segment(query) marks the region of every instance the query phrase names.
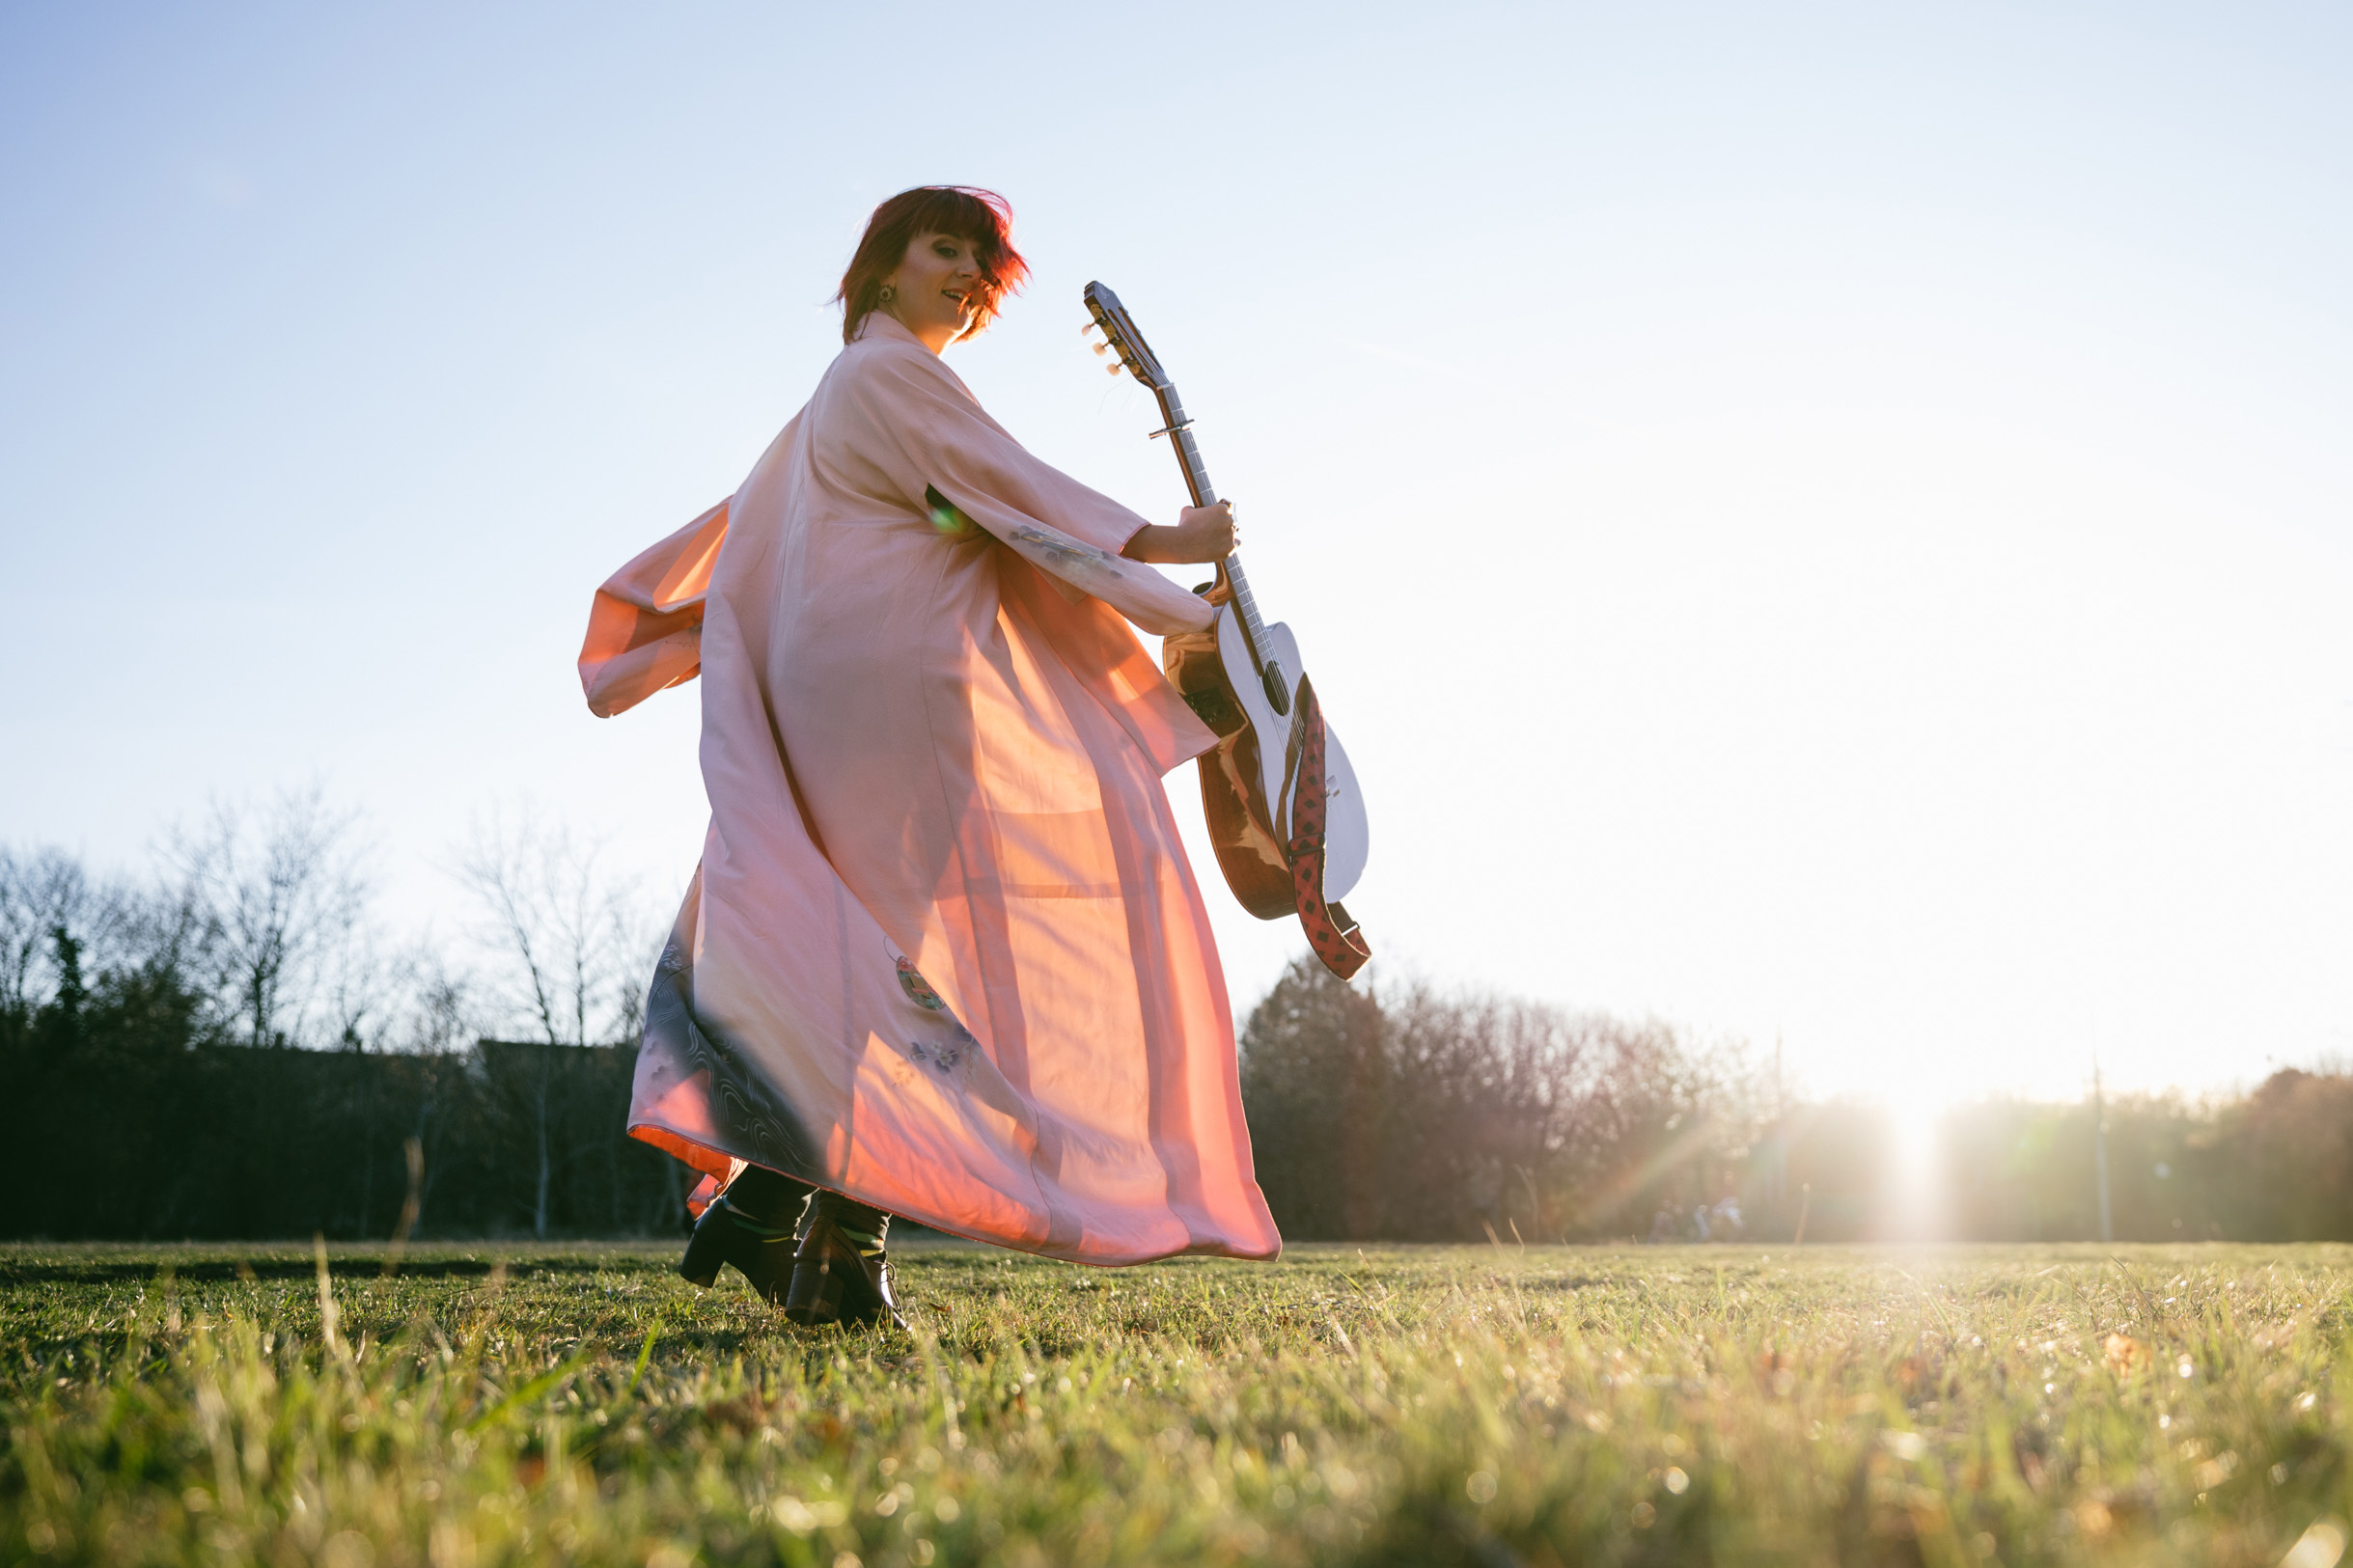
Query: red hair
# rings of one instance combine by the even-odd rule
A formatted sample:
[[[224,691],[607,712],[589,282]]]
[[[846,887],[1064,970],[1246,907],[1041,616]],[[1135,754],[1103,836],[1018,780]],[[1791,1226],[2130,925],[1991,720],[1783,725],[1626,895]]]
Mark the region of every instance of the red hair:
[[[964,336],[976,335],[996,316],[1002,295],[1017,289],[1030,273],[1027,263],[1010,243],[1011,208],[996,192],[965,186],[924,186],[906,190],[884,201],[874,210],[841,283],[836,300],[844,306],[844,341],[852,341],[865,317],[879,306],[882,282],[898,267],[912,240],[925,234],[942,234],[971,242],[981,275]]]

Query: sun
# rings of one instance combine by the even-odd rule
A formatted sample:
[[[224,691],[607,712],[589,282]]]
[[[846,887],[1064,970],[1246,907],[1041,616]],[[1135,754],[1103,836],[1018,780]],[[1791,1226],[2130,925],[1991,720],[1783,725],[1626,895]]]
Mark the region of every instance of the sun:
[[[1934,1092],[1930,1085],[1916,1085],[1887,1095],[1883,1101],[1890,1138],[1889,1180],[1880,1226],[1887,1240],[1930,1241],[1947,1237],[1950,1215],[1949,1164],[1943,1151],[1946,1115],[1959,1101],[1952,1092]]]

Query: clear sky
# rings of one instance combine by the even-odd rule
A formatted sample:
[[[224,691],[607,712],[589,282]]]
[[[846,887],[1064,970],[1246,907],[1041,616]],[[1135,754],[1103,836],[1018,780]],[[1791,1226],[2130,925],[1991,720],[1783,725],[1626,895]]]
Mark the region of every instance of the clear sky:
[[[2336,5],[1965,4],[1814,6],[10,6],[0,10],[0,839],[134,866],[176,813],[316,779],[370,814],[394,919],[418,925],[457,896],[432,866],[479,811],[518,797],[612,843],[666,900],[689,871],[704,827],[691,687],[610,722],[588,717],[571,669],[592,589],[626,557],[731,492],[839,348],[830,290],[872,203],[918,181],[982,182],[1010,197],[1035,283],[953,366],[1034,451],[1162,521],[1182,497],[1142,389],[1104,377],[1078,336],[1088,278],[1118,288],[1179,383],[1269,612],[1292,622],[1373,812],[1373,867],[1352,899],[1389,972],[1663,1018],[1784,1048],[1812,1087],[1903,1096],[2078,1088],[2093,1049],[2122,1083],[2218,1086],[2353,1050],[2353,15]],[[1305,944],[1239,913],[1198,854],[1240,1006]]]

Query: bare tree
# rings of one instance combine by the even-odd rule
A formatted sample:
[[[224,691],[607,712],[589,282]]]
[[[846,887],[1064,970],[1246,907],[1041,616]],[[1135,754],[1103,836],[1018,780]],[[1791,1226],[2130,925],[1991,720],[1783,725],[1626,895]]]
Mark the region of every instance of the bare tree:
[[[172,835],[169,858],[180,875],[183,904],[202,929],[216,967],[216,981],[229,1010],[255,1047],[293,1044],[336,936],[357,923],[370,891],[359,869],[353,836],[355,814],[329,810],[318,785],[280,795],[265,814],[218,801],[202,828]]]
[[[399,959],[395,966],[395,985],[405,1000],[399,1049],[419,1057],[449,1058],[463,1053],[475,1031],[475,1005],[470,977],[449,969],[442,954],[428,942],[421,941]]]
[[[440,1143],[439,1125],[446,1123],[453,1101],[461,1111],[472,1090],[465,1054],[476,1034],[476,1007],[469,976],[450,970],[445,956],[429,938],[424,936],[381,969],[393,1002],[376,1038],[394,1049],[423,1059],[426,1092],[417,1098],[414,1117],[401,1141],[408,1168],[409,1195],[402,1211],[402,1225],[412,1232],[442,1181],[444,1160],[427,1158],[428,1145]]]
[[[92,887],[80,862],[58,847],[21,853],[0,846],[0,1012],[32,1013],[57,983],[57,977],[50,973],[59,931],[79,931],[86,938],[107,914],[112,895]]]
[[[368,918],[365,909],[354,904],[340,911],[329,930],[321,934],[318,968],[321,993],[328,1009],[337,1048],[353,1051],[367,1051],[372,1034],[380,1042],[394,1027],[392,1014],[414,960],[391,951],[388,936]]]
[[[24,1017],[41,1005],[55,978],[45,956],[53,951],[56,930],[83,925],[93,898],[81,864],[59,849],[47,848],[21,854],[0,845],[0,1013]]]
[[[92,977],[103,971],[136,972],[180,964],[188,949],[172,911],[173,900],[137,882],[121,879],[92,880],[79,861],[53,847],[20,854],[0,846],[0,1015],[27,1018],[53,998],[64,978],[59,964],[69,946],[79,974]]]
[[[602,845],[535,818],[527,802],[512,824],[500,812],[477,824],[456,870],[484,912],[492,945],[502,953],[503,987],[512,1013],[528,1021],[541,1047],[531,1107],[538,1173],[532,1208],[536,1235],[546,1235],[555,1168],[550,1105],[559,1050],[583,1046],[631,1018],[636,975],[628,974],[633,893],[626,881],[609,876],[600,866]]]

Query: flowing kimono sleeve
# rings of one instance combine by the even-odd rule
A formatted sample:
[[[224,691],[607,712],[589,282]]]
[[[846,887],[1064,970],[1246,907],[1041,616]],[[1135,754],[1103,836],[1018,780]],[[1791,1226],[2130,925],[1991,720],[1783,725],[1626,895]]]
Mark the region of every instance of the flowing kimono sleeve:
[[[695,677],[700,672],[705,598],[728,526],[730,504],[722,501],[678,532],[634,558],[597,590],[577,667],[589,706],[597,717],[608,717],[626,710],[655,692]]]
[[[859,453],[881,470],[901,501],[920,511],[929,509],[928,494],[935,489],[966,516],[1051,578],[1105,602],[1144,630],[1161,635],[1204,629],[1215,619],[1215,609],[1149,568],[1118,553],[1147,520],[1036,457],[987,416],[960,380],[932,355],[917,347],[881,344],[861,357],[843,393]]]

